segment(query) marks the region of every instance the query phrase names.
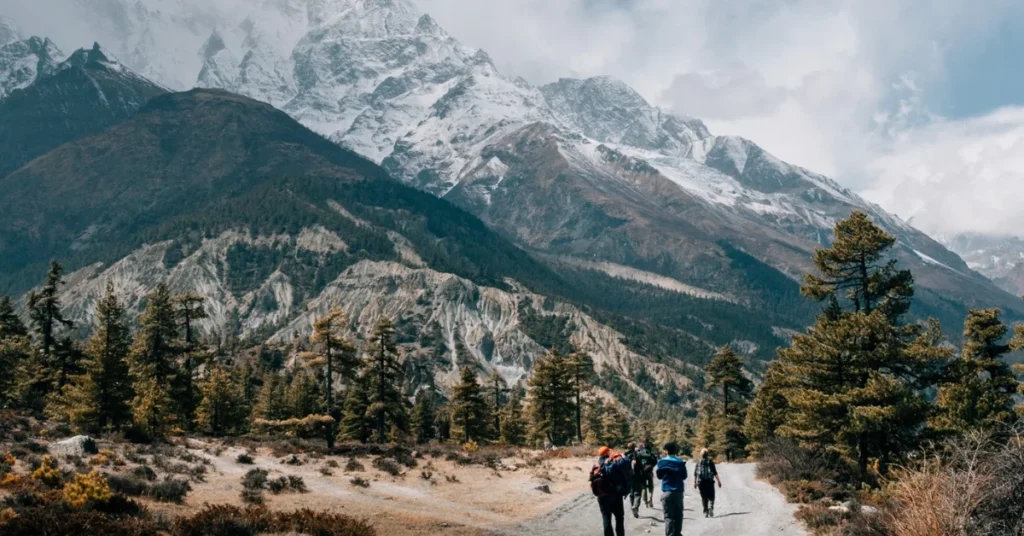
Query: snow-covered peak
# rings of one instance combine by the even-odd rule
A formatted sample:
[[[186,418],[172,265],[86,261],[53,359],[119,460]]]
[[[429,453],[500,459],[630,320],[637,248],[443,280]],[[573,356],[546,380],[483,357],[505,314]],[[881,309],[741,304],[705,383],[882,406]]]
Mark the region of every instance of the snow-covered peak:
[[[680,118],[651,105],[636,91],[620,80],[605,75],[586,79],[564,78],[540,88],[553,112],[568,126],[593,139],[603,142],[622,144],[660,151],[670,154],[683,154],[688,152],[692,144],[711,135],[700,121]]]
[[[330,25],[343,30],[350,37],[378,39],[413,33],[417,28],[423,14],[408,0],[315,0],[310,3],[310,26]],[[426,24],[430,27],[430,20]]]
[[[13,21],[7,18],[0,16],[0,45],[3,45],[20,40],[20,33]]]
[[[83,68],[90,67],[101,67],[111,71],[118,72],[123,71],[124,67],[115,59],[113,59],[107,54],[103,50],[99,43],[95,43],[91,48],[84,48],[77,50],[66,60],[58,66],[58,70],[62,70],[66,68],[75,67]]]
[[[4,98],[14,91],[28,87],[40,78],[54,72],[64,56],[54,43],[48,39],[32,37],[26,40],[10,42],[0,47],[0,99]]]

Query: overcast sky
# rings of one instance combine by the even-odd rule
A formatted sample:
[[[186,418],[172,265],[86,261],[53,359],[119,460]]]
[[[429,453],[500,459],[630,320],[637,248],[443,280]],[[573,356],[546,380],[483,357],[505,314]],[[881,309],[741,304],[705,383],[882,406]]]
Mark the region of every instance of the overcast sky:
[[[834,177],[931,232],[978,231],[1024,233],[1024,107],[1024,10],[1024,2],[1013,0],[507,0],[492,2],[461,0],[418,0],[420,5],[462,42],[486,49],[503,70],[540,84],[564,76],[613,75],[627,81],[654,103],[705,120],[713,132],[747,136],[784,159]]]
[[[931,233],[978,231],[1024,234],[1024,142],[1024,31],[1024,0],[412,0],[464,44],[485,49],[503,71],[542,84],[564,76],[613,75],[628,82],[652,102],[679,113],[704,119],[715,134],[736,134],[748,137],[783,159],[833,177]],[[0,15],[17,15],[40,27],[57,15],[41,6],[58,0],[0,0]],[[65,40],[91,41],[92,28],[60,23]],[[243,0],[209,0],[208,6],[235,4]],[[88,0],[98,6],[123,0]],[[166,0],[167,6],[191,0]]]

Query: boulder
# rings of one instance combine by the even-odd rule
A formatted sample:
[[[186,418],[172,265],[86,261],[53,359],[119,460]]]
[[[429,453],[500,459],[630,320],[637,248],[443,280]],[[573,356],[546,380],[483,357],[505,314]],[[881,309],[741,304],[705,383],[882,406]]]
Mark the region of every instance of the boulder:
[[[99,453],[95,440],[88,436],[80,435],[71,438],[50,444],[49,449],[52,454],[59,456],[82,456]]]

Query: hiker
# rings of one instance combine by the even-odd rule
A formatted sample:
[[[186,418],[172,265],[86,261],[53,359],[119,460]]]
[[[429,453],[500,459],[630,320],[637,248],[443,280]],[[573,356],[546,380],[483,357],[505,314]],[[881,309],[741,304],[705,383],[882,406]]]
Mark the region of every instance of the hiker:
[[[631,460],[613,452],[606,446],[600,448],[598,452],[599,458],[591,471],[590,480],[592,491],[597,498],[603,521],[604,536],[625,536],[624,517],[624,504],[625,495],[629,492],[632,479]],[[613,532],[612,517],[615,523]]]
[[[633,473],[632,486],[630,497],[632,514],[635,518],[639,518],[639,509],[642,504],[646,504],[649,508],[653,508],[653,472],[658,460],[649,447],[649,442],[644,443],[638,450],[634,442],[629,442],[625,456],[631,460]]]
[[[645,440],[638,452],[638,457],[640,460],[644,475],[643,484],[643,499],[649,508],[653,508],[654,472],[656,466],[659,460],[655,453],[651,440]]]
[[[687,477],[685,461],[678,457],[679,446],[674,442],[669,442],[664,447],[666,455],[657,462],[656,475],[661,481],[662,494],[661,498],[663,509],[665,532],[665,536],[681,536],[684,512],[683,498],[685,486],[684,482]]]
[[[707,448],[703,448],[700,453],[700,459],[697,463],[695,469],[694,488],[699,490],[700,493],[705,517],[714,517],[715,488],[714,485],[716,481],[720,489],[722,485],[713,460]]]

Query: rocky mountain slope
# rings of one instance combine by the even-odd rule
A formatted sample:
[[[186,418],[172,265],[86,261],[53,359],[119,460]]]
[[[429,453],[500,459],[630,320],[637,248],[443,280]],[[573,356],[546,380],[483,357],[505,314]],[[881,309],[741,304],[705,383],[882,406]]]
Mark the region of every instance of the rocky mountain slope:
[[[137,115],[106,130],[55,149],[0,180],[0,230],[0,293],[20,294],[34,283],[49,258],[63,259],[71,269],[63,296],[70,317],[87,326],[107,282],[113,282],[135,312],[144,306],[144,296],[163,280],[176,291],[195,291],[207,297],[210,317],[202,326],[208,335],[222,340],[289,341],[308,335],[314,318],[337,305],[348,310],[354,331],[364,335],[383,314],[395,319],[415,386],[432,380],[442,385],[455,377],[459,366],[475,366],[487,373],[497,371],[513,382],[523,378],[534,360],[552,347],[577,348],[591,352],[608,390],[636,404],[685,387],[714,341],[680,328],[660,328],[665,332],[634,343],[623,330],[634,326],[623,314],[602,308],[586,289],[594,285],[620,286],[616,280],[593,272],[586,283],[566,279],[492,232],[477,219],[449,203],[389,179],[378,166],[318,136],[271,106],[221,91],[197,90],[154,97]],[[633,282],[637,302],[672,298],[685,308],[685,296]],[[726,303],[708,315],[739,315],[740,308]]]
[[[151,98],[166,92],[163,88],[136,74],[105,54],[98,44],[89,49],[80,49],[63,61],[54,64],[53,59],[63,56],[49,41],[33,38],[9,44],[5,51],[21,50],[27,54],[26,59],[13,63],[0,61],[0,78],[10,80],[26,77],[29,82],[15,88],[5,99],[0,89],[0,146],[5,147],[0,157],[0,177],[17,169],[34,158],[62,144],[102,130],[131,116]],[[37,65],[32,78],[18,66]]]
[[[1009,293],[1020,295],[1024,294],[1024,240],[1015,236],[964,233],[951,236],[944,236],[939,238],[948,248],[961,256],[971,268],[983,274]]]

